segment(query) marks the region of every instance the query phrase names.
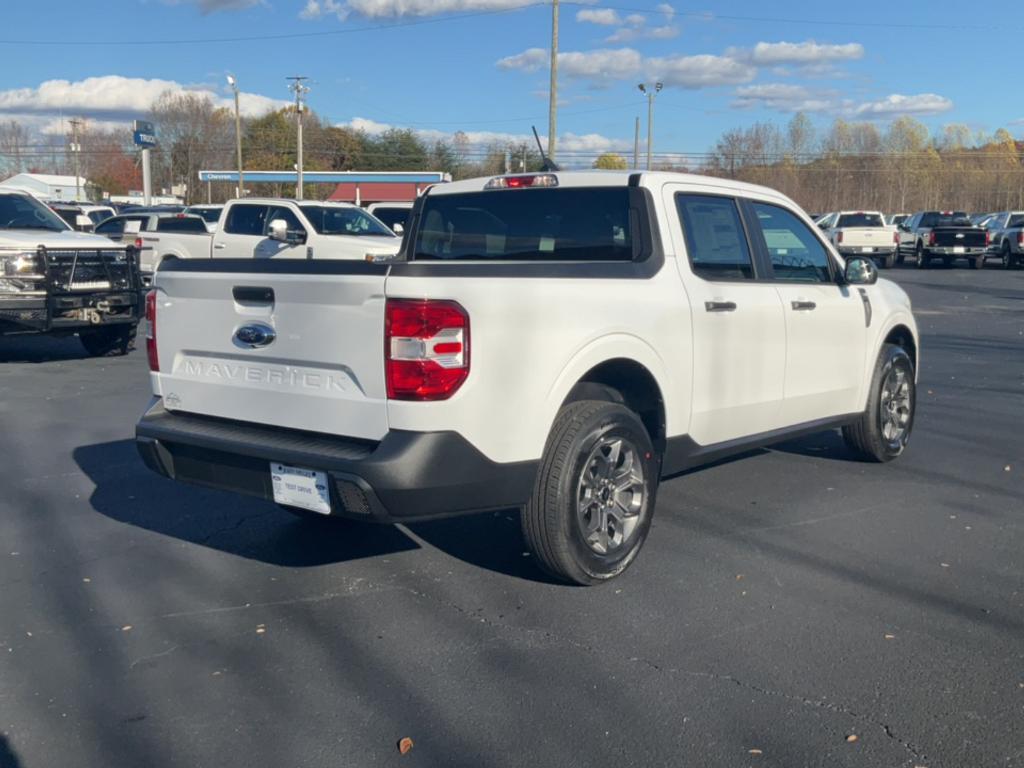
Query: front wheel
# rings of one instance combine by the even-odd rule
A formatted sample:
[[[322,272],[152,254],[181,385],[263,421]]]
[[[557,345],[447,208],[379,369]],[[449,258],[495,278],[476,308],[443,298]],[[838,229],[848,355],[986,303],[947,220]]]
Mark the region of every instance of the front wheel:
[[[866,409],[854,424],[843,428],[843,436],[847,446],[865,459],[880,462],[887,462],[899,456],[906,447],[912,429],[916,404],[916,391],[913,363],[906,350],[896,345],[886,344],[881,350],[873,376]]]
[[[125,355],[134,348],[137,328],[136,324],[121,324],[83,330],[79,332],[80,341],[88,354],[94,357],[109,357]]]
[[[608,581],[623,572],[634,561],[645,540],[651,524],[659,478],[660,463],[644,425],[634,412],[615,402],[587,400],[569,404],[560,410],[548,439],[531,500],[521,514],[524,539],[542,568],[556,577],[580,585],[592,585]]]

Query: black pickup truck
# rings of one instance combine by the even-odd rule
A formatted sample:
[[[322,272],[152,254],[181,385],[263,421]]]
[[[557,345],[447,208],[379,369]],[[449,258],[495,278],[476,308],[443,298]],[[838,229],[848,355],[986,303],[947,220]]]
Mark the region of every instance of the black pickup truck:
[[[78,335],[87,352],[94,356],[123,355],[133,348],[140,312],[140,278],[135,247],[115,244],[105,237],[75,232],[57,215],[29,194],[0,191],[0,335],[32,333],[54,335]]]
[[[899,238],[897,262],[902,263],[905,258],[912,256],[919,268],[927,268],[932,260],[941,259],[948,267],[957,259],[966,259],[970,268],[977,269],[984,265],[988,244],[988,233],[983,229],[973,225],[965,212],[939,211],[926,211],[914,214],[897,227]]]

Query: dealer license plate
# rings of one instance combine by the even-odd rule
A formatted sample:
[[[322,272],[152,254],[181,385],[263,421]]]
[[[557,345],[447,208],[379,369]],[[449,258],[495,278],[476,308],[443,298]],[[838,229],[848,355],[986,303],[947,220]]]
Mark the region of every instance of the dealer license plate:
[[[963,246],[954,246],[953,250],[954,254],[961,254],[965,253],[965,247]]]
[[[326,472],[299,468],[272,462],[270,466],[274,501],[280,504],[302,508],[325,515],[330,514],[331,508]]]

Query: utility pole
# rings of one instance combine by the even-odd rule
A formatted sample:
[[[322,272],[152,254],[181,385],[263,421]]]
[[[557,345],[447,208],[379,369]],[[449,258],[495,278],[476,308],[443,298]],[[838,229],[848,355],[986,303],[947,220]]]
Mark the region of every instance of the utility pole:
[[[638,171],[639,165],[639,154],[640,118],[638,115],[635,119],[634,153],[633,151],[633,169]]]
[[[81,202],[80,158],[80,145],[78,139],[78,127],[83,124],[81,119],[76,118],[69,121],[72,129],[72,142],[70,147],[74,160],[74,169],[76,181],[76,202]]]
[[[234,94],[235,122],[236,146],[238,175],[237,196],[240,198],[244,197],[244,183],[242,153],[239,96],[239,91],[236,78],[229,74],[227,77],[227,82],[232,89]]]
[[[557,124],[557,71],[558,47],[559,0],[552,0],[552,29],[550,75],[549,116],[547,156],[552,163],[555,159]]]
[[[311,89],[302,83],[309,78],[305,76],[293,76],[286,79],[293,81],[289,88],[295,95],[295,103],[297,122],[297,161],[296,168],[297,172],[296,199],[301,201],[303,197],[303,150],[302,117],[304,106],[303,98]]]
[[[648,123],[646,168],[649,172],[652,168],[652,153],[653,131],[653,107],[655,96],[663,87],[663,83],[658,82],[649,90],[646,85],[642,83],[638,85],[639,90],[647,96],[648,104]]]

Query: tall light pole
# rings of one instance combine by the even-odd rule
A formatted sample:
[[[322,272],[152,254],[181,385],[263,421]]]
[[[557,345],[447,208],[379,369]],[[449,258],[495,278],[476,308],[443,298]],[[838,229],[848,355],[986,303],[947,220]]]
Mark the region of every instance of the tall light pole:
[[[639,90],[648,97],[648,123],[646,168],[649,172],[652,168],[652,151],[653,129],[653,105],[656,94],[663,88],[663,83],[657,81],[650,90],[646,85],[642,83],[638,85]]]
[[[76,181],[76,202],[81,202],[80,160],[79,160],[81,148],[78,139],[78,129],[82,122],[81,120],[76,118],[69,121],[72,128],[72,142],[70,148],[74,158],[74,169]]]
[[[297,122],[297,161],[296,165],[297,173],[296,200],[303,200],[303,149],[302,116],[304,106],[303,97],[311,90],[302,83],[309,78],[303,76],[294,76],[286,78],[292,82],[289,88],[295,95],[295,103]]]
[[[228,84],[232,88],[234,96],[235,118],[236,150],[237,159],[238,177],[237,195],[240,199],[245,196],[244,185],[241,132],[239,99],[239,91],[236,78],[230,74],[226,76]]]
[[[549,160],[554,162],[556,149],[557,115],[557,71],[558,47],[559,0],[552,0],[552,30],[550,72],[549,115],[547,155]]]

